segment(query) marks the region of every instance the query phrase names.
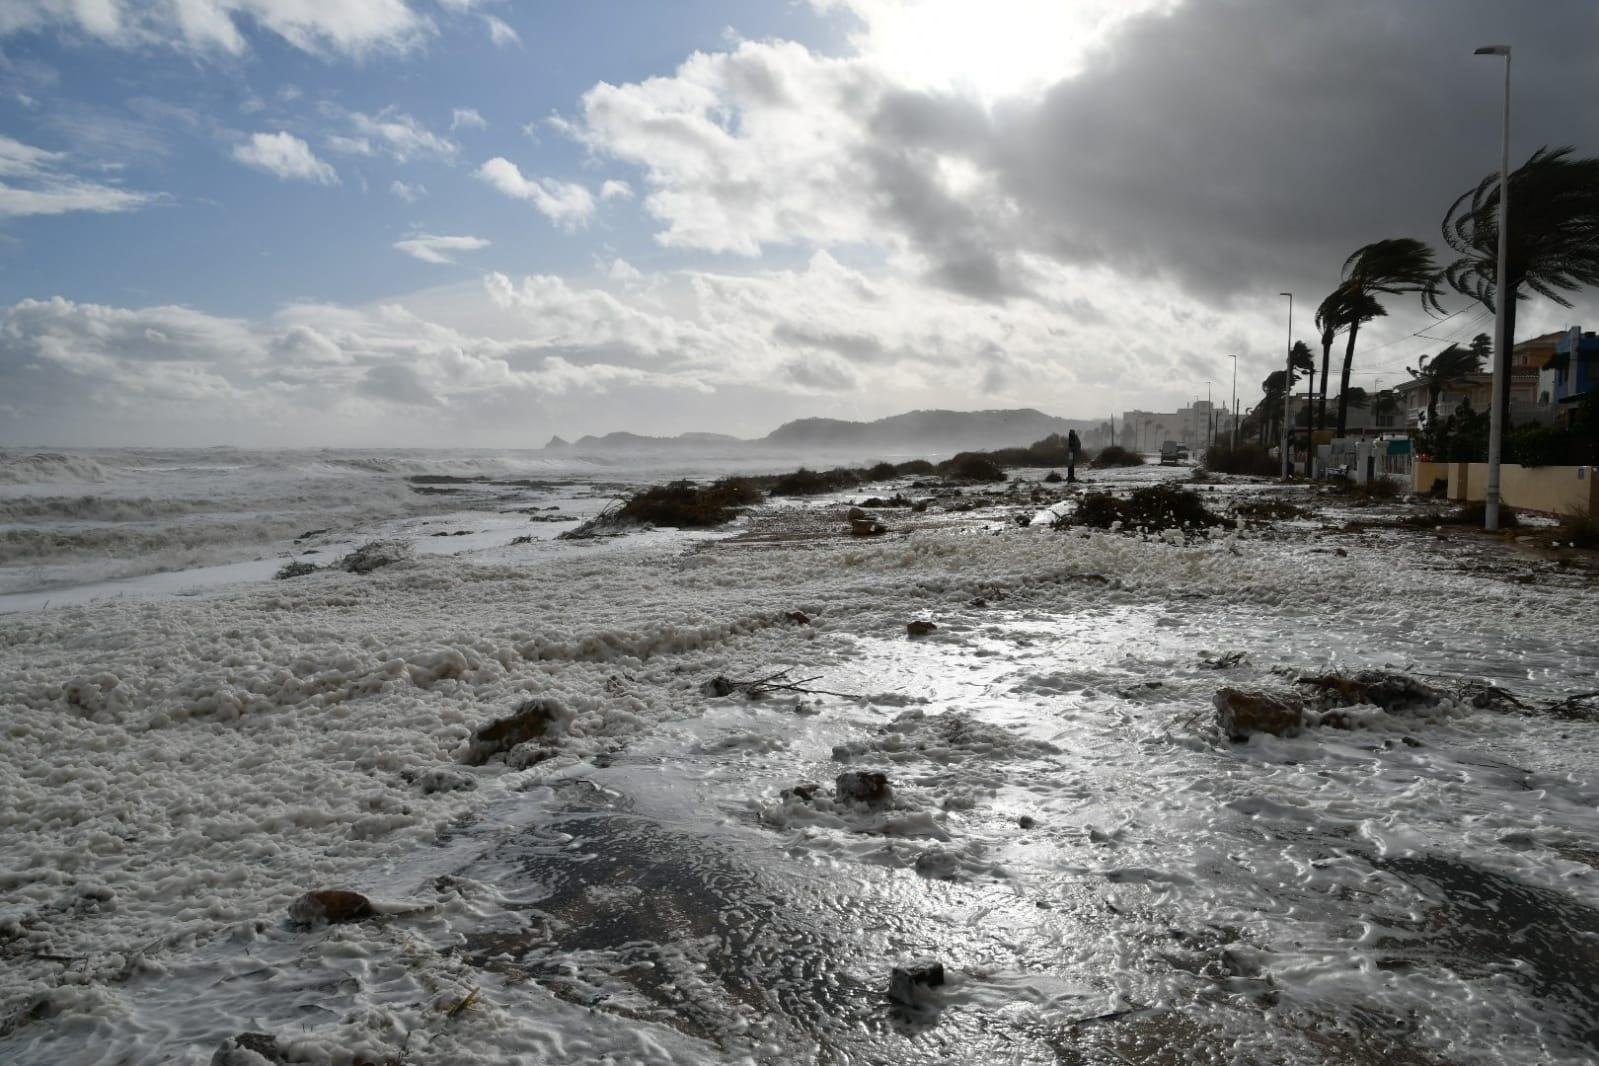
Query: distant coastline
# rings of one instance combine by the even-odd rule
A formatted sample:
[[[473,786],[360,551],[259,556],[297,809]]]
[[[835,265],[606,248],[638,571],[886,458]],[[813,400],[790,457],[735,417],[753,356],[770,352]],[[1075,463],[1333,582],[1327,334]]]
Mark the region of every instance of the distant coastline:
[[[726,455],[837,452],[858,453],[864,449],[907,454],[1015,446],[1074,429],[1082,433],[1098,425],[1096,421],[1055,417],[1031,408],[968,411],[918,410],[866,422],[814,417],[788,421],[762,438],[741,438],[723,434],[698,432],[658,438],[624,431],[584,436],[570,442],[556,435],[542,449],[572,454],[675,451],[685,453]]]

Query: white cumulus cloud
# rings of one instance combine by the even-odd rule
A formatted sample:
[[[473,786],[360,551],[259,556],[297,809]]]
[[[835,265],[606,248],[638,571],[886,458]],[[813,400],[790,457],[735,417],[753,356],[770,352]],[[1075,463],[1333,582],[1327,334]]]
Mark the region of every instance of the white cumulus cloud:
[[[563,229],[572,230],[586,225],[595,210],[595,198],[584,185],[547,178],[525,178],[516,165],[502,157],[495,157],[481,166],[476,175],[505,195],[530,202],[537,210]]]
[[[286,132],[275,133],[253,133],[249,140],[233,148],[232,155],[237,161],[273,174],[282,180],[300,180],[327,185],[338,184],[337,171],[330,165],[316,157],[306,142]]]
[[[487,127],[486,121],[475,108],[454,108],[452,112],[450,128],[452,132],[459,128],[471,128],[482,129]]]

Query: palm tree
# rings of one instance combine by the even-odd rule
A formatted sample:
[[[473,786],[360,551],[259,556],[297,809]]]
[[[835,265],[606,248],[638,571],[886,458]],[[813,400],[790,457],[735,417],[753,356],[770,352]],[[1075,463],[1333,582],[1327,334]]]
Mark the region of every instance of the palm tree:
[[[1371,409],[1375,420],[1380,427],[1386,418],[1397,413],[1400,407],[1400,401],[1392,389],[1385,389],[1378,392],[1371,400]]]
[[[1280,440],[1284,405],[1284,388],[1285,370],[1272,371],[1262,383],[1264,397],[1256,411],[1263,412],[1260,421],[1262,446],[1266,446],[1268,432],[1271,440]],[[1300,374],[1307,372],[1314,373],[1314,358],[1308,346],[1302,341],[1295,341],[1290,349],[1291,365],[1295,375],[1287,380],[1287,390],[1291,391]]]
[[[1518,302],[1528,290],[1569,308],[1572,303],[1562,294],[1599,283],[1599,158],[1573,158],[1573,148],[1543,146],[1509,176],[1511,224],[1507,235],[1505,287],[1511,294],[1504,307],[1504,331],[1497,366],[1508,384]],[[1444,270],[1450,286],[1494,310],[1500,286],[1497,276],[1499,175],[1490,174],[1452,203],[1442,222],[1443,237],[1460,256]],[[1501,412],[1502,426],[1509,427],[1509,391],[1507,387]]]
[[[1442,272],[1437,268],[1432,250],[1414,238],[1395,238],[1375,242],[1357,249],[1345,262],[1339,287],[1348,310],[1346,317],[1347,341],[1343,364],[1336,431],[1338,436],[1344,435],[1347,419],[1347,398],[1355,348],[1360,324],[1383,312],[1379,296],[1418,293],[1425,307],[1439,311],[1438,286]]]
[[[1351,304],[1349,292],[1341,284],[1321,302],[1315,314],[1315,324],[1320,333],[1322,352],[1321,377],[1322,382],[1314,426],[1319,430],[1325,428],[1330,365],[1330,351],[1338,332],[1345,330],[1353,321],[1367,322],[1386,313],[1374,298],[1368,295],[1355,304]]]
[[[1483,358],[1474,340],[1472,348],[1464,348],[1453,344],[1433,356],[1423,356],[1415,367],[1407,368],[1412,378],[1426,383],[1428,401],[1427,405],[1426,426],[1435,426],[1438,399],[1445,388],[1479,369]]]

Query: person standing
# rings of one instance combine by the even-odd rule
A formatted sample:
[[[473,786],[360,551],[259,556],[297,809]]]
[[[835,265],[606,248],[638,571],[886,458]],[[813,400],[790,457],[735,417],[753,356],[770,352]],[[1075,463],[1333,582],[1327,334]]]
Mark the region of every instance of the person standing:
[[[1075,469],[1081,447],[1080,439],[1075,429],[1071,429],[1068,434],[1067,443],[1067,463],[1068,469],[1067,482],[1076,482]]]

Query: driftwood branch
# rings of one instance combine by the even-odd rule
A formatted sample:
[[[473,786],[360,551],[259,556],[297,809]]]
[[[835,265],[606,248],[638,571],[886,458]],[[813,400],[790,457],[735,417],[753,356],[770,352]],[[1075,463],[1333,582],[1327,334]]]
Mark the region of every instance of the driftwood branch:
[[[763,677],[740,680],[735,680],[720,675],[711,679],[704,684],[703,689],[707,694],[720,697],[741,693],[749,697],[757,697],[778,692],[832,696],[845,699],[861,699],[858,695],[841,693],[809,687],[811,683],[822,679],[822,675],[795,679],[790,677],[794,668],[787,668]]]

